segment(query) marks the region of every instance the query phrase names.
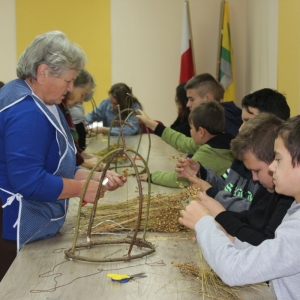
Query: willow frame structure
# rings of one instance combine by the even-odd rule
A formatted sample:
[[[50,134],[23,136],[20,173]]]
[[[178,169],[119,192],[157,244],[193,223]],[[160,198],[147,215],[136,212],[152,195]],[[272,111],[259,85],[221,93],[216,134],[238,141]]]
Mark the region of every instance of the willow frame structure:
[[[123,109],[118,116],[117,114],[111,123],[109,132],[108,137],[108,153],[110,149],[110,137],[111,137],[110,133],[112,128],[115,123],[119,123],[120,125],[120,132],[122,132],[123,127],[126,125],[132,125],[126,121],[133,115],[137,114],[136,110],[135,110],[131,108],[125,108],[127,109]],[[149,145],[148,147],[148,151],[147,155],[146,162],[148,165],[151,146],[151,140],[148,128],[146,127],[145,127],[147,132]],[[129,111],[129,113],[125,119],[123,122],[119,116],[120,115],[121,116],[125,111]],[[139,150],[143,134],[141,131],[137,148],[137,153]],[[127,93],[128,98],[136,98],[131,94]],[[144,168],[143,170],[139,172],[139,174],[146,173],[146,169]],[[118,167],[116,162],[114,167],[116,171]],[[124,136],[120,134],[118,143],[120,142],[120,138]],[[125,165],[121,167],[124,168],[129,166]],[[134,174],[129,174],[132,175]]]
[[[143,203],[143,195],[141,182],[138,175],[139,175],[138,169],[133,158],[129,154],[131,151],[135,156],[138,156],[144,165],[145,172],[147,172],[149,179],[150,177],[150,172],[147,163],[137,151],[126,149],[125,141],[121,128],[120,135],[122,139],[122,147],[109,152],[94,166],[89,175],[86,182],[81,196],[78,210],[77,219],[72,247],[64,252],[67,258],[78,260],[92,262],[104,262],[127,261],[134,259],[141,258],[154,252],[156,247],[145,239],[149,215],[151,187],[150,180],[148,180],[148,187],[147,208],[143,236],[142,238],[137,238],[141,223]],[[99,198],[103,183],[110,165],[118,155],[125,155],[131,163],[131,165],[134,169],[137,180],[139,195],[139,209],[136,224],[133,235],[122,239],[108,240],[110,241],[92,240],[92,232],[91,232]],[[97,168],[103,161],[107,161],[102,173],[95,199],[87,232],[87,242],[77,244],[79,232],[80,220],[82,205],[86,192],[88,184]],[[75,253],[75,251],[84,248],[88,249],[100,245],[105,245],[107,244],[128,244],[130,245],[126,256],[124,256],[117,258],[99,258],[95,259]],[[148,250],[136,255],[130,255],[134,245],[140,248],[147,248]],[[119,110],[119,118],[121,123],[121,115]]]

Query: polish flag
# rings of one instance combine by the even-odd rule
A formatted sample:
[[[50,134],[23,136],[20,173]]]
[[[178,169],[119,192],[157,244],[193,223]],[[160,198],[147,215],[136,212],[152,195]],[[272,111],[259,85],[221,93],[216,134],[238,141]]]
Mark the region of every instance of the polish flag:
[[[182,38],[181,59],[180,78],[179,83],[185,82],[192,78],[195,75],[194,70],[193,57],[192,52],[191,41],[191,37],[189,21],[188,10],[188,4],[185,0],[184,4],[183,25]]]

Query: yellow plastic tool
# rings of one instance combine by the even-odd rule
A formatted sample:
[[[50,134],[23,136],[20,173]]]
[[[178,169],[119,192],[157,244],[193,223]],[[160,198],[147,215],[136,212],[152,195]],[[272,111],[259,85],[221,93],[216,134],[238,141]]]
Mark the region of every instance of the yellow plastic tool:
[[[138,277],[140,278],[147,277],[145,274],[146,273],[140,273],[132,275],[122,274],[118,274],[111,273],[107,274],[107,277],[111,278],[112,281],[117,281],[123,283],[127,282],[132,279]]]

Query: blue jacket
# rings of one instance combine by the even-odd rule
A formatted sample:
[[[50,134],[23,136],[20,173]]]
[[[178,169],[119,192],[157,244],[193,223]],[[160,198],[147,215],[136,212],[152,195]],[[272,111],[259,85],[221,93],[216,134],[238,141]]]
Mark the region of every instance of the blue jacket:
[[[11,240],[17,240],[18,250],[25,243],[55,235],[64,223],[68,203],[67,199],[63,200],[56,200],[63,190],[63,183],[62,178],[74,178],[75,170],[75,146],[67,124],[63,115],[58,108],[60,124],[44,103],[32,93],[31,89],[24,80],[17,79],[6,84],[0,91],[0,195],[3,207],[3,238]]]
[[[106,127],[110,127],[111,124],[116,115],[116,114],[110,104],[110,101],[108,97],[107,99],[103,100],[95,109],[86,116],[86,120],[89,124],[97,121],[98,122],[103,122],[103,126]],[[132,124],[132,126],[126,125],[123,128],[123,134],[126,136],[139,134],[141,131],[140,123],[139,122],[135,117],[133,114],[127,121],[127,122]],[[120,129],[119,127],[112,127],[110,134],[115,136],[119,135]],[[135,103],[134,103],[132,107],[132,109],[136,110],[137,109],[142,109],[139,104]]]

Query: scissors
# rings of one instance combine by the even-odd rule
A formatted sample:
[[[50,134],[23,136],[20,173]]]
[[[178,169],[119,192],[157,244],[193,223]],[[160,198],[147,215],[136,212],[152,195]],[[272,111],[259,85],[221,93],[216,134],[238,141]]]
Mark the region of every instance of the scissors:
[[[113,274],[109,273],[111,274],[107,274],[107,277],[110,277],[112,281],[116,281],[121,283],[125,283],[129,281],[134,278],[142,278],[147,277],[145,273],[140,273],[132,275],[122,274]]]

